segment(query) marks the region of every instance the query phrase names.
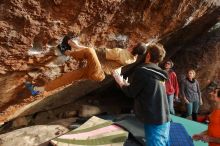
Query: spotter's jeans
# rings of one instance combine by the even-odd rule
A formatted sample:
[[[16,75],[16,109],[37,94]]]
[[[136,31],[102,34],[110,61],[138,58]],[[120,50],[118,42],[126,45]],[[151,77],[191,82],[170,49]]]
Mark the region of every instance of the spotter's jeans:
[[[160,125],[152,124],[145,124],[144,126],[145,130],[146,146],[170,146],[169,141],[170,122],[165,123]]]

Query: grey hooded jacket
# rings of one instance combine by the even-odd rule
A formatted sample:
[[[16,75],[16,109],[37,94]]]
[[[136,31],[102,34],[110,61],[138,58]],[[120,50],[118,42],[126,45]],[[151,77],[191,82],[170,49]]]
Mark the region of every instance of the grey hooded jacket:
[[[168,105],[167,97],[165,89],[165,82],[168,78],[168,76],[166,72],[161,69],[158,65],[151,63],[147,64],[145,64],[137,68],[136,68],[129,86],[123,86],[122,89],[125,94],[130,97],[134,97],[135,101],[134,109],[136,117],[144,123],[147,124],[162,124],[170,121],[170,117]]]
[[[189,102],[195,102],[195,101],[199,102],[201,98],[201,93],[198,81],[195,79],[192,81],[187,80],[189,79],[184,79],[181,84],[181,93],[183,97],[186,97]]]

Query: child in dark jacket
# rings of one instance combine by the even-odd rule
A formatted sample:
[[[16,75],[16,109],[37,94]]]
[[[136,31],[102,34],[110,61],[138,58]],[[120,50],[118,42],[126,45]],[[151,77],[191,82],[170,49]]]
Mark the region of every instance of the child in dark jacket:
[[[200,104],[201,106],[202,104],[202,102],[201,93],[198,81],[195,78],[195,74],[196,76],[195,70],[191,69],[187,71],[187,77],[186,79],[182,81],[181,88],[181,93],[183,97],[183,99],[186,105],[186,108],[187,112],[186,117],[193,115],[192,116],[192,120],[197,121],[197,116]]]

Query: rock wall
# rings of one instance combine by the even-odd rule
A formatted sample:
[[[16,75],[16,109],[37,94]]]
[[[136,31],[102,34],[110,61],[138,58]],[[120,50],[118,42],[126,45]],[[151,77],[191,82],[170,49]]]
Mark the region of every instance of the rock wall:
[[[64,35],[70,32],[78,36],[78,40],[84,45],[94,47],[129,47],[141,41],[145,42],[156,41],[161,41],[166,47],[168,52],[168,56],[173,56],[181,47],[181,39],[186,43],[190,41],[207,30],[219,20],[219,4],[218,0],[140,0],[74,0],[70,1],[66,0],[1,0],[0,5],[0,82],[1,86],[0,89],[0,109],[3,111],[8,108],[8,104],[15,104],[27,97],[31,96],[24,90],[24,82],[28,79],[35,79],[35,76],[48,80],[53,79],[65,72],[77,69],[80,64],[71,59],[70,64],[65,64],[65,58],[61,57],[57,62],[62,64],[55,67],[47,67],[51,60],[56,62],[51,54],[56,54],[57,50],[53,47],[58,45]],[[41,80],[37,80],[38,84],[41,84]],[[31,103],[32,99],[26,101]]]
[[[211,12],[217,8],[217,1],[213,0],[208,1],[204,0],[179,0],[181,1],[167,0],[163,1],[159,0],[152,1],[146,0],[140,0],[136,1],[132,0],[109,0],[105,1],[93,0],[85,0],[79,1],[75,0],[71,1],[65,0],[51,0],[45,1],[41,0],[37,1],[33,0],[3,0],[0,5],[0,19],[1,33],[0,38],[1,42],[0,46],[1,60],[1,73],[5,74],[12,71],[26,71],[28,68],[28,50],[32,48],[46,50],[48,45],[52,45],[57,44],[64,34],[71,32],[78,35],[81,42],[86,45],[99,47],[102,46],[108,47],[132,45],[140,41],[147,42],[152,39],[156,39],[187,26],[201,17],[206,14],[210,14],[210,18],[212,16]]]
[[[185,77],[186,73],[188,69],[195,69],[196,73],[197,73],[196,77],[200,84],[200,87],[202,91],[202,95],[204,103],[204,105],[200,108],[203,112],[207,112],[210,111],[211,102],[210,101],[206,88],[210,81],[216,80],[220,80],[220,27],[220,23],[218,23],[213,27],[206,33],[193,40],[191,43],[181,46],[179,51],[178,51],[173,55],[173,59],[176,64],[175,67],[180,80]]]

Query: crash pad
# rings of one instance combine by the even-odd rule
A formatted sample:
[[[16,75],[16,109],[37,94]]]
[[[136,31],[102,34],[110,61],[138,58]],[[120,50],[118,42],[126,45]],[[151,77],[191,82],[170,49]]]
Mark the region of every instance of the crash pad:
[[[128,131],[129,131],[129,134],[131,134],[141,146],[145,146],[145,139],[144,128],[144,124],[139,121],[135,116],[128,116],[122,119],[114,123],[122,127]],[[170,145],[173,146],[194,146],[193,141],[191,137],[186,130],[183,125],[179,123],[171,122],[170,129]]]
[[[58,146],[66,146],[64,145],[73,146],[82,146],[91,145],[106,146],[110,145],[115,146],[145,146],[144,127],[143,123],[142,123],[133,115],[127,116],[114,120],[114,118],[110,118],[113,120],[106,120],[96,117],[92,117],[78,128],[71,131],[61,136],[51,140],[51,144]],[[171,146],[207,146],[207,144],[202,142],[192,141],[191,136],[194,134],[199,133],[207,129],[207,125],[196,122],[172,115],[171,118],[172,118],[170,132],[170,142]],[[129,132],[129,137],[128,135]]]
[[[189,135],[191,136],[195,134],[200,133],[203,131],[207,130],[207,127],[209,127],[205,124],[197,122],[190,120],[180,117],[172,115],[171,114],[171,118],[173,122],[179,123],[183,125]],[[194,145],[197,146],[208,146],[208,144],[200,141],[193,141]]]
[[[94,116],[87,121],[79,127],[69,132],[50,141],[51,144],[55,146],[93,146],[91,145],[98,146],[123,146],[125,141],[126,140],[128,136],[128,132],[117,126],[113,124],[113,122],[106,120],[104,120]]]

